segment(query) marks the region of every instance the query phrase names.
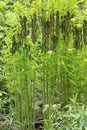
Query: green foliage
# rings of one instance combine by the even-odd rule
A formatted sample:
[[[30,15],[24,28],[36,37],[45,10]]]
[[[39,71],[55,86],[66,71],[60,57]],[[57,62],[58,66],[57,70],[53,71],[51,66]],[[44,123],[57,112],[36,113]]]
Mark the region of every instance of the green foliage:
[[[62,130],[68,129],[77,130],[81,129],[82,130],[86,130],[87,128],[87,122],[86,124],[87,120],[87,113],[86,109],[87,107],[86,107],[82,104],[77,103],[77,101],[74,105],[73,102],[75,97],[76,99],[76,95],[74,98],[71,98],[71,103],[73,103],[66,106],[62,109],[62,110],[61,112],[59,107],[59,110],[56,106],[55,109],[54,115],[55,119],[54,128],[57,129],[61,130],[64,129]]]
[[[4,112],[4,108],[8,103],[7,108],[11,107],[11,115],[9,115],[10,120],[9,121],[11,126],[14,128],[14,124],[18,130],[23,130],[25,129],[30,130],[34,130],[36,125],[38,112],[37,113],[38,108],[41,108],[42,118],[43,128],[45,130],[65,129],[69,130],[70,129],[75,130],[82,129],[86,129],[87,125],[87,114],[86,110],[87,96],[87,50],[84,40],[86,37],[87,32],[84,28],[83,23],[86,19],[87,11],[86,6],[86,2],[82,1],[72,0],[50,0],[46,1],[44,0],[24,1],[11,1],[10,0],[3,2],[2,0],[0,3],[0,18],[0,57],[0,88],[1,86],[0,95],[0,112],[2,113]],[[78,30],[81,29],[81,40],[80,44],[78,37],[79,33],[73,31],[76,26]],[[72,43],[76,42],[78,49]],[[66,107],[62,107],[66,105]],[[61,107],[57,106],[60,105]]]
[[[29,41],[30,48],[31,48],[29,52],[26,50],[25,49],[25,42],[22,47],[21,47],[19,52],[16,52],[13,56],[11,53],[6,53],[6,48],[5,51],[5,55],[3,52],[4,63],[5,61],[4,69],[6,74],[5,77],[6,77],[8,90],[12,99],[14,100],[16,112],[14,116],[15,120],[19,122],[20,123],[22,123],[23,127],[22,126],[20,127],[24,128],[27,122],[27,124],[29,129],[33,130],[33,126],[32,124],[34,120],[35,110],[35,94],[36,90],[35,86],[36,72],[37,72],[36,70],[38,66],[37,63],[37,59],[34,57],[37,57],[36,53],[34,52],[38,51],[37,46],[32,44],[33,43]],[[8,48],[7,51],[8,52]],[[30,113],[32,114],[29,114]]]
[[[22,16],[27,16],[27,8],[18,1],[16,3],[15,2],[13,6],[15,11],[19,16],[24,17]]]
[[[81,98],[85,97],[86,91],[85,84],[86,86],[86,59],[87,53],[86,55],[86,51],[85,47],[82,51],[78,51],[74,49],[76,48],[67,49],[66,46],[64,50],[64,45],[63,48],[62,48],[60,53],[59,51],[58,57],[59,57],[58,61],[59,59],[59,64],[58,68],[59,68],[58,70],[60,78],[59,76],[59,90],[60,90],[62,94],[63,102],[65,99],[65,102],[68,102],[70,95],[77,93],[79,93],[80,99],[80,100],[84,100]],[[85,95],[83,96],[80,95]]]
[[[2,9],[6,7],[6,3],[2,1],[0,1],[0,9]]]

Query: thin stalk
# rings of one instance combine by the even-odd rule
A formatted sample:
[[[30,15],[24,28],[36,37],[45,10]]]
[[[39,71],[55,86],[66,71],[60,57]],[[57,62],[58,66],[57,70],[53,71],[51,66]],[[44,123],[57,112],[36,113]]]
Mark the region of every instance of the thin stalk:
[[[19,107],[20,115],[19,113],[20,118],[20,122],[23,124],[24,123],[23,120],[23,114],[24,116],[23,112],[24,114],[23,109],[23,76],[22,78],[23,74],[21,68],[20,71],[20,81],[19,90],[18,97]]]
[[[56,34],[54,38],[54,50],[57,46],[58,41],[59,43],[60,32],[59,34],[60,29],[59,31],[60,27],[59,15],[59,11],[57,11],[56,14],[56,25],[55,34]]]
[[[54,48],[54,14],[53,12],[50,16],[50,49],[53,50]]]
[[[46,52],[46,29],[45,24],[46,24],[43,16],[42,17],[42,50]],[[44,12],[43,11],[43,13],[44,13]]]
[[[32,42],[35,43],[36,43],[37,37],[37,17],[35,13],[32,19]]]
[[[46,49],[47,51],[50,47],[50,22],[48,21],[46,21],[45,26],[46,32],[45,36],[46,34]]]
[[[32,124],[33,122],[32,129],[33,130],[35,129],[35,125],[34,122],[35,124],[36,114],[35,110],[36,98],[36,73],[34,76],[33,84],[32,88],[33,88],[32,92],[33,92],[32,96],[33,102],[32,106],[33,104],[32,108],[33,106],[32,110],[33,108],[32,112],[33,110],[33,117]]]
[[[74,43],[74,47],[77,49],[81,49],[82,47],[81,43],[82,45],[82,29],[77,27],[74,27],[73,30],[73,35]]]
[[[83,23],[83,37],[84,43],[86,46],[87,42],[87,20],[84,20]]]
[[[66,44],[67,45],[68,45],[70,37],[71,30],[71,26],[70,19],[71,17],[69,12],[67,12],[67,14],[63,16],[62,17],[62,24],[61,22],[62,28],[61,26],[62,30],[62,33],[64,41]]]

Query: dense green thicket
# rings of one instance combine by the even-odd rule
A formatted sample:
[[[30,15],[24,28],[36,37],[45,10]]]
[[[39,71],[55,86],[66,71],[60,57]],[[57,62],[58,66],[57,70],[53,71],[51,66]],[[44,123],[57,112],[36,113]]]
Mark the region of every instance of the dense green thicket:
[[[47,0],[49,1],[41,0],[34,0],[30,1],[26,0],[22,1],[7,1],[3,0],[5,1],[0,1],[0,57],[0,101],[1,99],[0,108],[0,112],[5,115],[7,112],[9,115],[9,120],[7,115],[6,120],[10,122],[9,129],[25,130],[34,130],[36,125],[40,123],[44,130],[61,130],[63,129],[68,130],[73,129],[71,130],[87,129],[86,117],[87,89],[87,51],[86,47],[87,37],[87,1],[67,0]],[[77,114],[77,117],[74,115]]]

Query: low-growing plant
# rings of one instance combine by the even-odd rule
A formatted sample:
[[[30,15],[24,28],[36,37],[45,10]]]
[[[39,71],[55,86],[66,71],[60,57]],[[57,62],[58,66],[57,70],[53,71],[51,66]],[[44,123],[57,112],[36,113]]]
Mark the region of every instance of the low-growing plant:
[[[54,125],[53,123],[54,129],[59,130],[64,130],[68,129],[66,130],[72,130],[70,129],[75,130],[81,130],[79,129],[84,130],[82,129],[86,130],[87,128],[87,122],[86,124],[87,120],[87,107],[84,106],[86,105],[77,102],[77,100],[75,104],[73,102],[75,98],[76,100],[76,96],[72,98],[71,99],[71,103],[64,107],[60,109],[57,108],[59,107],[55,107],[54,114]]]

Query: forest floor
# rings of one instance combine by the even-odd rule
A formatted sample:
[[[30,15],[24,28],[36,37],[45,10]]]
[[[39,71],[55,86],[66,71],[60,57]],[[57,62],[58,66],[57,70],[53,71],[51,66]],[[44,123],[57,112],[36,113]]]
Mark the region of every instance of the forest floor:
[[[10,119],[9,114],[10,113],[7,114],[3,115],[5,114],[0,114],[0,130],[19,130],[17,126],[16,128],[16,124],[13,123],[13,121],[12,116]],[[43,119],[43,114],[41,114],[41,111],[43,111],[39,109],[38,111],[40,112],[38,113],[37,114],[35,125],[35,130],[42,130],[43,126],[42,117]],[[25,127],[24,130],[27,130],[27,127]]]
[[[2,119],[0,119],[0,130],[18,130],[18,128],[12,127],[14,128],[9,128],[13,126],[10,126],[10,124],[4,120]],[[42,130],[43,126],[42,122],[40,123],[36,123],[35,126],[35,130]],[[28,130],[26,128],[23,130]]]

